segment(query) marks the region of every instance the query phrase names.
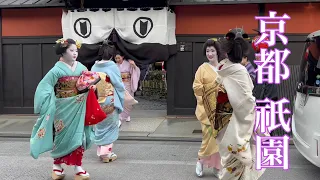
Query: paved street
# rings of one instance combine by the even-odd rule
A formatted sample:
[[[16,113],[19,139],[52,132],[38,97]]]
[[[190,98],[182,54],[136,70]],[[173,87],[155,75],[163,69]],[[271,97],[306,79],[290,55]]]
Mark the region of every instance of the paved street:
[[[201,127],[199,122],[196,118],[192,117],[166,117],[166,110],[147,110],[135,109],[131,114],[131,122],[123,122],[120,131],[120,139],[126,140],[131,139],[139,138],[148,139],[160,139],[164,140],[168,139],[173,140],[171,139],[179,140],[184,139],[201,141],[202,134],[201,133]],[[38,116],[32,115],[0,115],[0,137],[22,137],[29,138],[31,134],[32,130]]]
[[[197,153],[200,143],[196,142],[171,142],[133,141],[118,141],[115,146],[115,151],[118,155],[119,159],[112,163],[108,164],[103,164],[99,162],[95,154],[95,146],[85,153],[84,167],[91,175],[91,179],[96,180],[187,180],[194,180],[198,179],[195,175],[195,165]],[[10,139],[0,138],[0,165],[1,179],[6,180],[50,180],[50,176],[52,160],[48,154],[44,154],[37,160],[33,160],[29,155],[29,144],[27,139]],[[268,169],[261,180],[300,180],[304,179],[311,180],[315,180],[319,179],[320,173],[319,169],[304,159],[294,147],[291,147],[290,152],[291,161],[290,159],[291,168],[288,172],[280,169]],[[65,168],[68,175],[66,180],[72,180],[73,168]],[[213,180],[213,176],[210,170],[206,170],[204,180],[208,179]]]

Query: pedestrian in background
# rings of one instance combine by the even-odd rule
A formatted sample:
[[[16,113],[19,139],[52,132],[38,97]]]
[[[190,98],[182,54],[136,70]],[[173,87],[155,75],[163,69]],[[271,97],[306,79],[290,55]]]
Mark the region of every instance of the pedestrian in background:
[[[117,155],[113,151],[113,143],[118,139],[119,135],[119,125],[120,127],[119,114],[123,111],[124,101],[125,89],[124,85],[122,81],[120,72],[115,62],[113,61],[115,52],[115,46],[105,43],[100,49],[102,56],[102,60],[95,63],[92,67],[92,71],[99,73],[102,80],[97,84],[98,96],[98,100],[101,107],[103,111],[107,114],[107,118],[95,126],[95,143],[98,147],[97,148],[97,155],[101,160],[103,162],[108,163],[113,161],[117,159]]]
[[[134,98],[134,94],[137,90],[140,77],[140,70],[133,60],[128,60],[124,59],[124,57],[121,52],[117,51],[116,53],[115,60],[121,73],[122,80],[125,86],[127,92]],[[132,104],[125,103],[124,110],[120,115],[120,121],[124,120],[128,122],[132,121],[131,120],[130,113],[132,109]]]
[[[253,82],[254,84],[255,82],[256,74],[254,66],[252,65],[250,61],[248,61],[248,57],[245,55],[242,59],[241,63],[247,70]]]

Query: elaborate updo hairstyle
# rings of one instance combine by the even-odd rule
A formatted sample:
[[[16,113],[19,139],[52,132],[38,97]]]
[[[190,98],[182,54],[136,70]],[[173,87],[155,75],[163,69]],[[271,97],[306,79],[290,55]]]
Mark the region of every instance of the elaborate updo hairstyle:
[[[206,56],[206,51],[207,47],[212,47],[212,46],[216,49],[217,53],[218,59],[219,62],[224,59],[226,58],[225,53],[223,53],[220,42],[217,39],[213,38],[211,39],[209,39],[204,43],[203,48],[203,55]]]
[[[124,55],[121,51],[117,50],[116,49],[115,55],[119,55],[123,57]]]
[[[64,40],[62,39],[60,39],[56,41],[55,50],[56,54],[62,56],[66,51],[72,44],[76,45],[76,41],[72,39],[68,39]]]
[[[230,61],[234,63],[239,63],[241,62],[243,57],[247,57],[249,54],[249,43],[244,39],[249,37],[248,36],[245,32],[244,32],[242,28],[237,28],[230,30],[226,35],[225,39],[223,41],[223,48],[224,50],[227,54]]]
[[[100,56],[102,60],[109,60],[115,57],[116,49],[114,45],[111,41],[107,40],[105,41],[104,41],[102,46],[101,47],[99,51],[99,56]]]

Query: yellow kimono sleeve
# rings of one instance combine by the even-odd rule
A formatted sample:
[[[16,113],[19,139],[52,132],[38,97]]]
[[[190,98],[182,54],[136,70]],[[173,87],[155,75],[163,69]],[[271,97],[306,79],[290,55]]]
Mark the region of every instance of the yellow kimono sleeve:
[[[194,93],[196,97],[199,96],[203,96],[203,83],[202,81],[203,77],[203,73],[201,67],[201,65],[196,72],[193,84],[193,87]]]

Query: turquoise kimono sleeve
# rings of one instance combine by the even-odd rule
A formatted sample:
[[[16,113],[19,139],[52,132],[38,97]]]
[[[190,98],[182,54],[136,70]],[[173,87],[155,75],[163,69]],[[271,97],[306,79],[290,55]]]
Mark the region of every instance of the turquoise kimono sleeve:
[[[119,70],[118,67],[114,68],[112,70],[107,72],[110,78],[110,80],[114,88],[114,95],[115,99],[114,106],[118,109],[118,113],[120,113],[123,111],[124,101],[125,87],[122,81],[120,70]]]
[[[40,82],[37,87],[34,98],[34,113],[37,114],[41,114],[41,110],[46,110],[51,105],[55,105],[49,103],[54,103],[54,101],[52,102],[49,100],[52,98],[52,94],[54,97],[54,87],[57,82],[58,78],[56,74],[57,73],[54,73],[53,69],[51,69]]]
[[[36,159],[38,158],[40,154],[52,150],[53,146],[53,123],[55,115],[56,107],[55,102],[56,98],[55,96],[54,87],[58,79],[56,74],[52,68],[40,82],[37,88],[35,93],[34,104],[34,112],[39,115],[36,123],[33,128],[30,140],[30,153],[33,158]]]

